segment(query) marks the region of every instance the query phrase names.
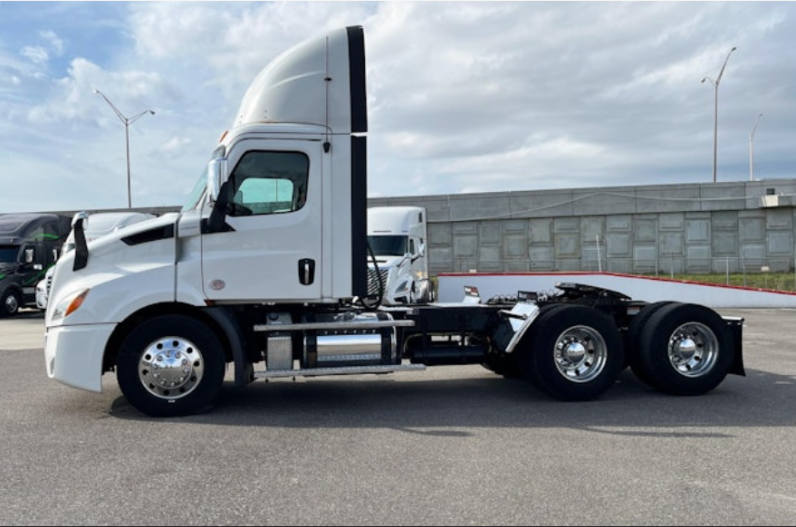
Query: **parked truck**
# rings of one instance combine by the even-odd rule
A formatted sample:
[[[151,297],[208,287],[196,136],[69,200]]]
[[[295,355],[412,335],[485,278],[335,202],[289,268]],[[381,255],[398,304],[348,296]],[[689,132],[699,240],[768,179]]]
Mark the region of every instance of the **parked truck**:
[[[368,209],[367,223],[368,227],[368,244],[371,255],[369,267],[369,293],[382,305],[388,306],[427,303],[432,299],[432,290],[429,279],[426,252],[427,232],[425,207],[413,207],[391,206],[393,207],[372,207]]]
[[[232,386],[242,388],[257,379],[393,373],[446,365],[480,364],[502,376],[522,379],[561,400],[595,399],[613,385],[622,369],[629,366],[645,381],[665,392],[683,395],[705,394],[719,385],[729,373],[743,375],[742,319],[724,318],[706,307],[672,302],[649,304],[616,292],[577,284],[560,284],[554,293],[523,293],[510,300],[375,308],[368,291],[366,105],[364,32],[360,26],[335,30],[288,50],[263,69],[246,92],[231,129],[220,140],[182,211],[145,222],[85,245],[81,218],[75,219],[76,248],[58,262],[46,320],[45,360],[48,376],[73,387],[100,392],[102,374],[113,371],[123,394],[135,408],[151,416],[189,415],[212,405],[224,382],[226,367],[232,366]]]
[[[157,217],[153,214],[131,211],[124,211],[122,212],[102,212],[90,215],[90,223],[85,215],[83,225],[85,239],[87,243],[106,235],[120,230],[130,225]],[[43,279],[37,283],[35,294],[36,307],[41,310],[46,310],[53,279],[55,267],[51,266],[47,271]],[[75,248],[75,234],[71,229],[61,249],[62,254],[67,253]]]
[[[70,218],[53,214],[33,214],[10,214],[0,215],[0,317],[8,317],[16,315],[21,307],[35,306],[35,289],[38,282],[56,261],[62,245],[70,229]]]

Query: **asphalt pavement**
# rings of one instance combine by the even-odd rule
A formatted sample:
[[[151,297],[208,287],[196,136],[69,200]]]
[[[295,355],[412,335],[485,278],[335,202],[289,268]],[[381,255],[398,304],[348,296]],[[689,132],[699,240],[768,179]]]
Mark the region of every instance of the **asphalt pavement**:
[[[477,366],[432,368],[424,372],[293,381],[257,382],[239,393],[226,388],[213,412],[185,418],[151,419],[134,410],[121,395],[113,375],[104,376],[104,394],[82,392],[48,380],[44,364],[42,315],[32,311],[0,324],[0,525],[546,525],[593,524],[684,525],[793,525],[796,520],[796,347],[796,310],[730,310],[722,314],[744,316],[747,377],[729,377],[716,391],[701,397],[674,397],[655,392],[626,372],[600,401],[562,404],[519,381],[507,381]]]

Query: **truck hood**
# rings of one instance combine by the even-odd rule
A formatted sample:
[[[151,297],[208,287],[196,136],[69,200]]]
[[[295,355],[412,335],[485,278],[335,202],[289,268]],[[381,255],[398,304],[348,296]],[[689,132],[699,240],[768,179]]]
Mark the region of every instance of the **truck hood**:
[[[376,255],[376,260],[379,268],[384,269],[391,268],[399,266],[402,262],[406,260],[406,256],[382,256]],[[372,262],[369,258],[368,264],[372,267]]]
[[[179,214],[173,213],[135,224],[88,243],[88,259],[86,267],[75,271],[74,264],[77,250],[70,251],[59,260],[56,266],[47,314],[47,325],[52,325],[52,308],[56,306],[63,300],[81,291],[89,289],[95,298],[100,295],[100,291],[112,289],[116,304],[125,304],[122,299],[135,296],[133,289],[137,282],[129,277],[142,276],[162,270],[173,275],[173,268],[176,256],[176,246],[174,235]],[[80,312],[73,317],[69,317],[72,324],[79,324],[81,319]],[[114,306],[102,306],[104,312],[115,310]],[[173,289],[167,293],[173,295]],[[95,320],[103,317],[98,315]]]

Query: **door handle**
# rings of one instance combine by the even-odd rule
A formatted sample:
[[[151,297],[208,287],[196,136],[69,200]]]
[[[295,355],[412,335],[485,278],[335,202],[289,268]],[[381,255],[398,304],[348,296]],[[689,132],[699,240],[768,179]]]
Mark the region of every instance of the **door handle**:
[[[298,262],[298,266],[299,280],[302,285],[310,285],[314,283],[315,273],[315,261],[311,259],[303,259]]]

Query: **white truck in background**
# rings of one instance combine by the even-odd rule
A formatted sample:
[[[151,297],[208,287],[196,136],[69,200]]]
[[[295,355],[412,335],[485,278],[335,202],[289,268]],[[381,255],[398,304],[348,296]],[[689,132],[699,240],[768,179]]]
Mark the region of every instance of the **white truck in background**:
[[[381,304],[390,306],[423,303],[427,303],[433,300],[433,291],[429,281],[428,262],[426,254],[427,236],[426,209],[421,207],[388,206],[368,208],[368,238],[369,249],[372,253],[369,265],[368,290],[371,295],[381,294]]]
[[[273,60],[254,80],[243,99],[231,129],[220,140],[182,211],[143,222],[86,244],[82,216],[74,221],[76,247],[58,261],[46,316],[45,365],[49,377],[78,389],[101,392],[103,373],[114,372],[123,396],[138,410],[150,416],[191,415],[213,405],[223,385],[228,364],[233,372],[232,387],[243,388],[256,379],[395,373],[448,365],[480,364],[503,377],[519,378],[559,399],[570,401],[594,400],[614,385],[627,366],[655,389],[678,395],[699,395],[713,390],[730,374],[745,375],[742,354],[742,319],[724,317],[703,306],[673,302],[647,303],[613,291],[576,284],[559,284],[555,293],[521,293],[512,301],[377,307],[368,302],[367,195],[367,107],[364,32],[360,26],[334,30],[292,48]]]
[[[128,226],[144,221],[155,218],[154,214],[129,211],[131,212],[109,212],[92,214],[84,223],[85,237],[87,243],[106,235],[116,232]],[[36,305],[41,311],[46,309],[55,269],[53,265],[47,271],[44,278],[36,285]],[[75,237],[73,229],[67,237],[61,249],[62,256],[75,248]]]

